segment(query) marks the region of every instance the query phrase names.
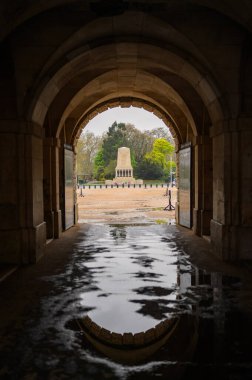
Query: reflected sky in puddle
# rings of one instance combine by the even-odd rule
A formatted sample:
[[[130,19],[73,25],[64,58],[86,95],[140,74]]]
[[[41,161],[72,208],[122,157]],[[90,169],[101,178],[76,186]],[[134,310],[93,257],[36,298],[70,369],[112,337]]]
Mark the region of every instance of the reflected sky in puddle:
[[[10,328],[6,335],[9,341],[2,353],[3,369],[0,375],[14,369],[13,376],[6,379],[97,379],[147,380],[157,376],[166,379],[202,379],[233,379],[238,380],[251,379],[252,368],[251,341],[251,318],[237,307],[237,295],[241,288],[241,280],[201,269],[191,264],[189,256],[184,250],[182,236],[175,226],[159,225],[137,225],[115,226],[90,225],[80,229],[74,248],[65,267],[57,273],[40,279],[48,285],[48,293],[38,298],[38,302],[28,309],[25,323],[19,328]],[[195,318],[198,336],[197,343],[190,357],[180,357],[185,351],[185,337],[190,340],[185,327],[177,341],[172,352],[165,347],[154,357],[142,364],[134,366],[121,365],[101,355],[90,347],[83,344],[83,338],[73,325],[73,321],[88,314],[99,325],[115,332],[135,332],[144,331],[154,326],[162,320],[173,315],[180,316],[181,321],[186,315]],[[182,369],[181,375],[177,375],[177,369]]]
[[[179,245],[179,241],[176,236],[176,229],[167,229],[167,226],[125,225],[113,225],[107,226],[91,225],[83,237],[77,242],[73,259],[73,271],[81,276],[76,276],[74,281],[81,282],[82,271],[84,276],[90,279],[89,283],[78,289],[81,307],[86,310],[93,321],[107,329],[119,333],[130,332],[134,333],[146,330],[156,325],[160,320],[185,313],[199,313],[205,317],[212,318],[220,303],[223,308],[222,291],[222,276],[217,273],[209,273],[199,269],[191,264],[188,256]],[[232,289],[233,284],[239,284],[240,279],[234,279],[228,282]],[[230,297],[225,303],[232,302]]]
[[[151,328],[160,320],[169,316],[174,309],[170,306],[170,301],[175,301],[178,293],[178,275],[177,256],[180,252],[175,252],[173,242],[164,241],[157,233],[161,227],[132,226],[92,226],[89,230],[83,241],[78,243],[78,253],[76,253],[76,265],[84,266],[98,289],[94,291],[87,289],[83,289],[81,304],[93,309],[89,314],[93,321],[109,330],[120,333],[127,332],[139,332]],[[154,303],[156,307],[152,308]]]

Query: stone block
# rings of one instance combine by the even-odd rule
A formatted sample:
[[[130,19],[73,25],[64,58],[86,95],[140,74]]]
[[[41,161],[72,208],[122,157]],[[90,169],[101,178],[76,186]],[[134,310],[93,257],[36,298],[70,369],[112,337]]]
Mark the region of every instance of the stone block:
[[[42,159],[38,158],[34,158],[32,161],[32,178],[34,179],[38,179],[42,180],[43,178],[43,163]]]
[[[247,227],[241,227],[239,233],[239,259],[242,260],[252,260],[252,246],[251,242],[252,232],[252,227],[251,225]]]
[[[31,241],[34,245],[35,246],[31,246],[31,247],[33,254],[31,257],[31,262],[36,262],[44,255],[46,240],[46,223],[44,222],[41,223],[35,226],[32,230],[34,237]]]
[[[8,158],[17,156],[17,146],[16,135],[14,134],[1,133],[0,136],[0,154],[1,160],[5,160]],[[1,125],[1,121],[0,123]]]
[[[193,228],[193,233],[200,236],[201,234],[201,214],[200,210],[194,208],[193,211],[193,225],[192,230]]]
[[[82,320],[82,324],[83,324],[85,328],[89,329],[91,326],[93,322],[92,321],[89,316],[85,316]]]
[[[5,230],[7,231],[0,230],[0,239],[1,243],[0,250],[0,263],[5,264],[15,264],[19,265],[22,263],[21,250],[21,246],[22,244],[20,230],[15,230],[11,229],[13,230]]]
[[[123,338],[122,334],[117,334],[119,333],[112,332],[111,335],[111,343],[118,345],[122,345],[123,343]]]
[[[143,345],[144,345],[145,341],[145,336],[144,332],[142,332],[134,334],[134,344],[138,346]]]
[[[34,201],[32,205],[33,213],[33,218],[32,222],[34,225],[38,225],[44,221],[44,213],[43,204],[43,200],[41,201]],[[28,204],[27,205],[28,207]]]
[[[32,120],[36,123],[43,125],[46,114],[48,110],[48,106],[47,104],[43,104],[41,100],[38,100],[34,108],[32,116]]]
[[[218,98],[215,99],[215,100],[208,104],[208,111],[211,119],[213,123],[217,123],[223,120],[224,117],[220,103]]]
[[[61,210],[56,210],[58,211],[54,211],[54,238],[59,238],[62,232],[62,215]]]
[[[3,230],[15,229],[19,227],[19,217],[17,205],[16,203],[9,203],[5,202],[7,203],[0,203],[0,229]]]
[[[201,236],[206,235],[210,235],[210,223],[213,216],[212,214],[212,210],[201,210],[201,232],[200,234]]]
[[[226,226],[225,226],[221,223],[213,219],[211,220],[210,229],[211,243],[213,247],[214,252],[216,256],[223,260],[228,260],[228,256],[226,254],[226,241],[225,237],[226,233]]]
[[[132,333],[124,333],[123,336],[123,345],[133,345],[134,343],[134,338]]]
[[[185,63],[182,68],[181,73],[182,77],[186,79],[195,87],[196,87],[203,78],[202,75],[198,70],[188,63]]]
[[[154,328],[152,328],[150,329],[145,332],[145,343],[147,344],[155,340],[156,336],[156,333]]]
[[[15,204],[17,202],[19,189],[19,176],[17,172],[17,161],[15,157],[11,157],[0,162],[0,191],[1,203],[11,203]]]
[[[111,332],[108,330],[104,328],[101,328],[101,329],[99,333],[99,338],[106,342],[111,342]]]
[[[101,326],[98,325],[94,322],[93,321],[90,327],[90,332],[96,336],[97,338],[99,335],[101,330]]]
[[[41,138],[33,136],[32,139],[31,144],[32,142],[32,155],[33,159],[37,159],[38,160],[43,161],[43,142]]]
[[[155,335],[158,337],[162,337],[160,336],[164,335],[167,330],[167,327],[165,323],[164,322],[163,320],[162,322],[161,322],[155,326]]]
[[[242,225],[248,226],[252,226],[252,190],[246,194],[247,201],[243,198],[242,204],[242,208],[240,204],[236,205],[239,211],[241,207],[241,219]],[[243,195],[245,195],[244,193]]]

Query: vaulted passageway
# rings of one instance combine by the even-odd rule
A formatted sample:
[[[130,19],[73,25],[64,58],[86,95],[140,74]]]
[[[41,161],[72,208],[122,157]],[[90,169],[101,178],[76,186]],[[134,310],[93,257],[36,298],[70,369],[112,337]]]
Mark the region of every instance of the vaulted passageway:
[[[133,105],[147,109],[163,119],[170,127],[176,142],[177,153],[183,147],[187,146],[189,151],[192,149],[192,204],[188,206],[193,214],[187,224],[188,227],[193,227],[195,233],[209,235],[213,207],[211,194],[212,182],[211,170],[212,166],[212,143],[209,137],[210,116],[208,112],[212,112],[212,118],[217,120],[222,118],[217,98],[211,87],[207,87],[207,82],[203,75],[177,55],[163,49],[143,43],[115,43],[90,50],[69,64],[65,65],[51,80],[40,96],[33,110],[32,116],[37,123],[42,121],[36,119],[39,105],[49,103],[47,112],[45,116],[45,129],[49,132],[47,137],[57,137],[61,142],[61,147],[65,146],[68,150],[72,146],[73,150],[82,127],[99,112],[119,105],[125,107]],[[86,73],[90,71],[87,61],[87,53],[92,56],[91,62],[96,62],[92,67],[93,77],[96,69],[99,73],[96,78],[91,80],[86,84],[74,95],[65,90],[59,91],[53,100],[49,102],[48,95],[52,93],[52,86],[59,88],[59,83],[67,78],[70,82],[69,65],[72,71],[79,67]],[[176,82],[176,76],[185,87],[181,94],[168,83],[162,71],[169,73],[171,69]],[[163,68],[157,75],[150,72],[152,67]],[[64,210],[64,201],[59,203],[57,213]],[[197,104],[191,112],[190,99],[194,99]],[[64,180],[59,171],[57,183],[63,184]],[[206,104],[211,103],[212,108],[208,110],[200,96],[204,97]],[[67,99],[61,109],[59,105],[65,95]],[[54,231],[48,229],[49,237],[53,237]],[[98,69],[104,69],[105,66],[107,72],[100,74]],[[172,62],[173,67],[165,66],[165,62]],[[200,138],[203,142],[204,150],[199,145]],[[53,221],[49,220],[48,226],[53,226]],[[43,163],[45,167],[51,164],[47,162]],[[99,59],[103,51],[103,60]],[[208,189],[203,191],[203,184]],[[45,161],[49,155],[44,154]],[[82,85],[80,80],[77,89]],[[50,128],[53,123],[56,128]],[[205,209],[201,210],[203,202]],[[178,64],[179,70],[175,70]],[[51,114],[54,119],[52,123]],[[217,105],[212,104],[213,100]],[[203,168],[207,168],[207,173]],[[49,209],[49,219],[51,210]],[[77,206],[75,208],[77,215]],[[64,191],[63,187],[60,192]]]
[[[230,10],[220,1],[207,6],[204,1],[160,2],[150,1],[145,5],[139,1],[133,2],[128,1],[110,2],[106,8],[98,1],[77,1],[53,4],[45,2],[41,5],[27,5],[19,10],[3,1],[1,6],[3,19],[1,51],[4,57],[1,63],[1,152],[3,159],[1,165],[1,239],[4,243],[4,249],[1,253],[1,261],[9,263],[34,263],[43,254],[46,238],[58,238],[66,227],[64,203],[64,155],[66,151],[74,162],[75,146],[81,129],[93,116],[109,107],[134,105],[152,111],[171,127],[179,158],[186,147],[191,152],[192,174],[191,228],[198,235],[210,235],[216,254],[223,260],[250,259],[251,226],[251,106],[252,81],[251,70],[251,31],[249,21],[235,6]],[[11,25],[9,16],[15,14]],[[73,205],[77,216],[76,199]],[[246,3],[248,14],[252,11]]]

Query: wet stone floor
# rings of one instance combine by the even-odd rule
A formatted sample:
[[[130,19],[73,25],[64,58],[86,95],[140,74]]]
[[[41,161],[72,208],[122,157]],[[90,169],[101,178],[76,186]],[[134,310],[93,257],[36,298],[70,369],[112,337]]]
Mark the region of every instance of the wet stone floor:
[[[94,225],[79,231],[73,251],[61,271],[56,274],[41,276],[40,281],[46,285],[48,291],[38,292],[38,301],[27,307],[18,323],[13,323],[6,328],[1,341],[0,378],[7,379],[149,379],[155,378],[174,379],[252,379],[252,327],[250,314],[238,307],[237,296],[242,286],[242,278],[225,276],[218,272],[212,272],[193,265],[175,226],[159,225]],[[116,362],[97,351],[79,330],[75,321],[85,316],[86,314],[97,324],[111,331],[122,334],[126,332],[136,333],[148,330],[163,320],[175,317],[180,321],[178,332],[169,341],[149,358],[131,366]]]

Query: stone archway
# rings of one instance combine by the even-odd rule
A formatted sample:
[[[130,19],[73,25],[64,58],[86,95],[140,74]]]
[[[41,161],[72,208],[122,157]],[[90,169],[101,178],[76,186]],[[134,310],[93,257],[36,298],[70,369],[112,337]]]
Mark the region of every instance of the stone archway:
[[[245,70],[242,87],[240,82],[242,67],[250,67],[250,24],[226,8],[221,10],[217,4],[212,5],[214,13],[197,1],[197,13],[188,2],[191,18],[187,23],[178,15],[186,15],[185,9],[178,4],[179,13],[170,4],[163,5],[162,12],[156,8],[152,12],[138,4],[139,8],[131,4],[119,14],[109,13],[104,17],[89,7],[90,3],[86,2],[80,10],[77,4],[60,8],[66,18],[59,19],[57,4],[52,10],[48,2],[42,13],[39,7],[25,10],[21,19],[16,19],[4,32],[7,37],[12,29],[11,37],[6,39],[2,47],[4,58],[2,79],[4,84],[2,94],[2,123],[4,133],[13,141],[20,163],[15,180],[8,176],[8,184],[18,183],[18,189],[3,202],[4,215],[15,215],[1,231],[2,236],[16,236],[16,244],[8,245],[2,261],[25,262],[36,261],[43,251],[45,232],[43,200],[46,204],[46,224],[51,226],[51,237],[58,237],[61,230],[61,199],[62,151],[65,144],[72,149],[81,123],[105,106],[118,102],[140,102],[152,107],[172,123],[178,142],[178,147],[190,141],[193,148],[193,191],[194,195],[193,230],[200,235],[210,233],[216,251],[221,258],[230,259],[251,257],[248,249],[239,240],[240,236],[247,237],[251,228],[251,220],[246,203],[249,198],[248,175],[245,170],[238,174],[234,169],[238,162],[249,163],[249,148],[245,141],[250,141],[250,97],[251,85],[249,70]],[[203,33],[199,33],[193,22],[199,14],[205,22],[200,27]],[[222,32],[223,39],[216,40],[215,30]],[[43,178],[48,198],[42,196]],[[243,178],[244,189],[239,189],[239,176]],[[52,32],[55,21],[57,20],[57,33]],[[6,154],[9,163],[13,166],[13,159]],[[232,209],[240,203],[240,212]],[[32,36],[41,42],[41,46],[35,43]],[[78,12],[68,13],[77,6]],[[204,43],[204,37],[208,35],[208,44]],[[175,18],[168,17],[170,10]],[[49,45],[48,36],[54,41]],[[78,19],[79,12],[85,18]],[[65,19],[73,20],[66,25]],[[213,182],[214,194],[210,191]],[[18,205],[14,213],[13,204]],[[208,221],[212,218],[210,229]],[[28,29],[34,33],[26,33]]]
[[[210,174],[205,172],[200,163],[207,161],[211,167],[211,142],[210,137],[206,145],[206,137],[200,137],[203,129],[203,134],[209,135],[210,116],[215,122],[222,117],[218,98],[211,86],[206,80],[181,58],[169,52],[164,51],[162,55],[159,51],[158,57],[167,55],[166,59],[180,60],[186,68],[183,80],[197,99],[205,114],[204,125],[200,125],[179,93],[162,79],[141,69],[138,74],[130,67],[127,72],[125,68],[116,71],[109,71],[93,79],[82,87],[69,99],[64,108],[60,110],[59,103],[66,92],[63,86],[62,96],[60,90],[53,91],[56,85],[55,80],[60,82],[62,74],[64,85],[67,67],[59,70],[42,91],[37,103],[33,109],[32,116],[33,120],[38,122],[38,116],[44,118],[45,131],[50,130],[50,137],[59,144],[52,148],[61,158],[64,145],[73,147],[81,126],[88,120],[96,115],[99,111],[119,104],[124,106],[129,105],[140,105],[152,111],[170,125],[176,141],[177,149],[180,149],[181,144],[190,142],[193,148],[192,169],[193,183],[192,187],[193,197],[191,206],[194,210],[192,218],[192,227],[196,234],[210,234],[210,222],[212,215],[212,198],[209,191],[212,187]],[[45,201],[45,214],[49,217],[48,230],[48,237],[59,236],[62,222],[61,212],[64,207],[64,191],[61,166],[64,162],[58,158],[58,163],[54,160],[49,164],[46,159],[51,156],[45,153],[44,167],[54,165],[50,172],[55,174],[54,187],[49,185],[52,190],[49,202]],[[151,62],[155,61],[149,53],[150,47],[143,44],[145,55],[143,66],[148,66],[147,54]],[[43,102],[44,107],[42,113],[37,112]],[[99,83],[109,83],[109,90],[105,87]],[[209,147],[201,149],[202,143]],[[71,70],[74,70],[74,61],[71,65]],[[207,183],[207,191],[202,188]],[[81,57],[77,59],[79,66]],[[158,66],[162,65],[159,58]],[[114,46],[109,46],[114,52]],[[138,86],[133,85],[138,80]],[[52,176],[49,182],[52,186]],[[196,76],[200,84],[195,81]],[[51,208],[54,201],[54,210]],[[201,209],[204,203],[205,210]],[[208,110],[207,103],[211,105]],[[131,42],[130,46],[135,46]],[[99,49],[94,54],[99,53]],[[45,107],[47,102],[47,112]],[[45,151],[48,149],[46,144]]]

